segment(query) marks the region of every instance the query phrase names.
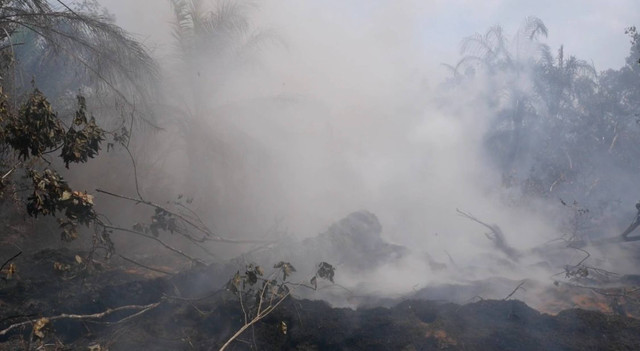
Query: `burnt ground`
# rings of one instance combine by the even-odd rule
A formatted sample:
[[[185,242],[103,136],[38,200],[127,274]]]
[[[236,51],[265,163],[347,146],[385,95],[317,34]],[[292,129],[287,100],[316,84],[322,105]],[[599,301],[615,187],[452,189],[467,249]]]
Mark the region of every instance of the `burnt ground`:
[[[221,279],[224,271],[214,266],[196,267],[174,275],[161,275],[140,268],[126,269],[97,265],[87,265],[70,250],[50,250],[19,258],[20,266],[15,275],[0,282],[0,329],[4,330],[13,324],[66,314],[83,315],[79,318],[51,319],[36,335],[33,324],[27,322],[0,335],[0,350],[42,349],[56,350],[217,350],[243,323],[242,309],[234,294],[212,283]],[[541,313],[516,300],[501,301],[487,300],[461,305],[423,300],[398,301],[390,307],[333,308],[323,301],[300,300],[290,296],[272,313],[241,335],[228,349],[233,350],[598,350],[640,350],[640,321],[626,316],[579,309],[565,310],[555,315]],[[157,302],[161,303],[143,314],[127,318],[140,310],[119,311],[97,318],[82,317],[126,305],[149,305]]]

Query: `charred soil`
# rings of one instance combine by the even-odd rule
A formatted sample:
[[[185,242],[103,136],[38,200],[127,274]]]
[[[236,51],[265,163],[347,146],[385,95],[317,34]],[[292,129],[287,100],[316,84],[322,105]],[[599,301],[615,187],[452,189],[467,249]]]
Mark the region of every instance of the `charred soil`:
[[[0,328],[5,331],[0,337],[0,348],[8,350],[36,349],[85,350],[216,350],[244,324],[243,310],[235,295],[223,288],[205,284],[218,280],[221,273],[215,266],[196,267],[174,275],[155,276],[144,269],[122,269],[86,263],[69,250],[48,250],[20,258],[20,268],[11,278],[0,282]],[[640,346],[640,321],[629,317],[579,309],[564,310],[556,315],[541,313],[516,300],[484,300],[463,305],[422,300],[401,300],[392,307],[334,308],[322,301],[303,300],[289,297],[277,309],[243,333],[228,349],[236,350],[637,350]]]

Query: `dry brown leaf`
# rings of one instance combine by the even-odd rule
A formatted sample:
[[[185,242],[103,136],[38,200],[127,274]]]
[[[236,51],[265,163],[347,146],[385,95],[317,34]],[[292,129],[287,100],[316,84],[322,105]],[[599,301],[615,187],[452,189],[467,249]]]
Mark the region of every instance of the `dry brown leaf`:
[[[62,272],[68,271],[71,269],[70,265],[58,262],[54,262],[54,263],[53,267],[55,271]]]
[[[43,317],[38,320],[34,323],[33,330],[34,335],[42,339],[46,336],[42,330],[49,322],[49,319]]]
[[[6,279],[12,279],[13,276],[16,272],[16,267],[14,263],[10,263],[8,266],[6,275]]]

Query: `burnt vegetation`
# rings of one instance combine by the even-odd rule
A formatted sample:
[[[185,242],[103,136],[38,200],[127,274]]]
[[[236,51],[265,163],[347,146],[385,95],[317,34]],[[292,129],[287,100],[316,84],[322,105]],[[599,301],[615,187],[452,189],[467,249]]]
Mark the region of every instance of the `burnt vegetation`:
[[[509,191],[505,202],[527,209],[540,201],[552,202],[568,215],[557,240],[524,250],[510,243],[513,234],[462,209],[456,213],[482,228],[498,264],[527,270],[531,261],[553,273],[549,281],[509,280],[502,300],[486,299],[476,284],[465,304],[427,301],[439,295],[436,287],[417,288],[399,298],[372,297],[344,286],[340,274],[365,275],[409,257],[412,249],[385,242],[377,216],[365,211],[354,212],[316,237],[296,242],[277,223],[268,234],[248,238],[220,232],[210,218],[222,218],[226,212],[216,210],[235,197],[233,192],[247,183],[237,179],[241,162],[220,151],[259,153],[259,144],[240,151],[227,137],[239,127],[225,120],[214,131],[203,118],[217,111],[208,99],[223,87],[201,87],[197,77],[211,69],[210,56],[223,72],[228,62],[247,58],[270,40],[269,33],[253,29],[245,7],[225,1],[208,11],[201,0],[171,0],[178,65],[188,90],[163,99],[157,89],[159,68],[146,48],[114,23],[112,16],[95,1],[72,3],[37,0],[0,0],[0,255],[0,348],[33,350],[52,349],[127,350],[133,349],[306,350],[488,350],[493,349],[630,350],[640,343],[640,275],[623,274],[593,258],[591,253],[614,247],[630,252],[628,260],[636,263],[640,204],[629,209],[630,188],[636,190],[640,161],[640,35],[633,26],[626,30],[631,46],[624,68],[599,72],[585,60],[566,55],[564,46],[552,51],[542,40],[549,34],[542,20],[530,16],[511,39],[499,25],[462,41],[460,62],[448,67],[453,75],[440,87],[447,93],[485,82],[492,92],[467,90],[471,100],[487,99],[489,124],[481,146],[501,178],[500,189]],[[208,164],[223,186],[216,199],[198,199],[182,194],[154,193],[155,165],[145,148],[143,136],[175,129],[187,152],[187,165]],[[560,302],[555,315],[543,314],[514,299],[528,289],[536,289]],[[424,253],[431,272],[463,273],[450,254],[447,265]],[[605,229],[614,214],[627,229],[613,234]],[[307,300],[322,297],[361,309],[333,308],[326,302]],[[90,166],[113,181],[99,183],[87,175]],[[219,259],[219,252],[231,248],[240,252],[234,260]],[[601,311],[564,308],[590,306],[576,303],[579,295]],[[196,185],[209,175],[192,173],[188,176]],[[562,259],[577,252],[581,257],[567,265]],[[144,248],[134,257],[128,257],[133,248]],[[197,144],[211,132],[211,140]],[[196,208],[200,200],[208,206]]]

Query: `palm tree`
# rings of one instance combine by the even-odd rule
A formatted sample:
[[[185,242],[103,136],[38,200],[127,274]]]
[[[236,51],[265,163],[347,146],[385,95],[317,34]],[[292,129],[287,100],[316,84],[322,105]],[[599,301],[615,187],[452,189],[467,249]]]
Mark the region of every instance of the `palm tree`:
[[[247,184],[246,177],[257,171],[251,161],[264,155],[263,149],[228,117],[247,101],[233,102],[223,101],[222,96],[228,83],[232,83],[236,70],[252,57],[253,51],[258,49],[270,36],[268,32],[253,29],[250,23],[250,6],[245,2],[217,1],[211,8],[205,0],[171,0],[174,18],[174,35],[176,65],[174,71],[180,91],[172,90],[172,124],[177,126],[183,140],[189,173],[186,186],[193,193],[198,192],[201,198],[207,197],[207,207],[215,213],[237,202],[252,184]]]
[[[458,71],[462,67],[472,67],[483,72],[488,78],[489,90],[496,93],[490,97],[492,105],[497,106],[498,110],[487,139],[489,148],[497,158],[502,171],[506,174],[512,172],[516,162],[523,150],[526,137],[523,133],[524,125],[537,115],[536,106],[537,97],[534,93],[533,88],[525,78],[531,71],[538,55],[545,46],[537,41],[540,36],[547,37],[547,28],[541,20],[535,17],[527,17],[512,39],[508,39],[501,26],[493,26],[484,34],[477,33],[463,40],[461,47],[461,52],[464,56],[456,66]]]
[[[462,40],[461,52],[464,56],[460,62],[464,62],[472,64],[478,64],[482,66],[491,73],[496,73],[500,71],[513,71],[517,73],[527,69],[527,65],[534,59],[538,51],[543,45],[537,41],[540,36],[546,37],[548,33],[546,27],[542,21],[535,17],[527,17],[519,29],[511,40],[506,37],[503,29],[500,25],[493,26],[484,34],[477,33]]]
[[[564,47],[561,45],[555,58],[551,54],[549,48],[543,46],[542,56],[537,67],[537,91],[543,98],[550,116],[557,116],[563,108],[573,108],[577,107],[579,97],[585,93],[585,90],[591,90],[595,87],[597,76],[597,72],[593,66],[585,61],[572,56],[567,59],[564,54]]]
[[[12,89],[14,99],[32,87],[28,82],[34,77],[39,87],[51,98],[55,99],[69,91],[77,91],[78,88],[85,87],[88,95],[99,96],[111,95],[124,104],[135,107],[138,111],[142,110],[141,105],[147,102],[152,94],[157,70],[156,64],[142,44],[132,38],[127,32],[115,25],[113,19],[105,12],[100,12],[95,2],[90,0],[78,5],[68,5],[60,0],[55,2],[44,0],[4,0],[0,9],[0,51],[3,55],[0,79],[5,91]]]

